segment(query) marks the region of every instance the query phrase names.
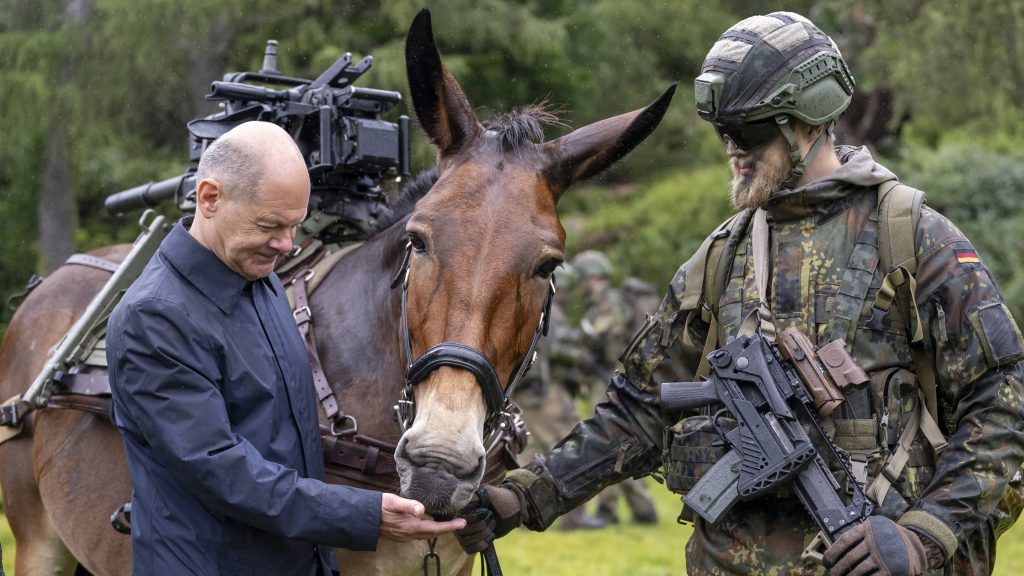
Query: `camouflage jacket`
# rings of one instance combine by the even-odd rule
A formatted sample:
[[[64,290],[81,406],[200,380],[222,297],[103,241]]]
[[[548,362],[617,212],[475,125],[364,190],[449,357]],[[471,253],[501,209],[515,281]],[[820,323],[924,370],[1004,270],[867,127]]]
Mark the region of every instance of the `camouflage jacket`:
[[[888,495],[878,512],[896,518],[909,515],[912,524],[930,534],[946,549],[947,557],[990,517],[1024,458],[1024,407],[1020,359],[1024,356],[1024,343],[988,270],[959,230],[939,213],[925,207],[916,234],[918,261],[916,301],[926,330],[923,343],[936,368],[941,424],[950,443],[937,461],[922,456],[915,479],[900,478],[892,487],[906,500],[891,503]],[[846,338],[852,355],[873,377],[894,369],[913,370],[905,322],[893,309],[879,333],[863,326],[884,274],[878,264],[877,185],[893,175],[874,161],[865,149],[839,148],[843,166],[826,177],[794,191],[773,197],[769,204],[772,262],[769,301],[778,331],[795,325],[820,346],[836,337]],[[656,470],[662,453],[664,427],[671,425],[655,406],[657,383],[692,379],[708,329],[699,314],[681,310],[681,298],[686,282],[702,282],[702,278],[689,278],[692,260],[678,269],[656,314],[639,331],[622,356],[624,371],[616,373],[608,386],[607,399],[558,446],[508,477],[527,494],[531,529],[544,529],[557,517],[615,481]],[[749,230],[741,235],[724,292],[719,299],[720,343],[736,336],[741,320],[758,305]],[[877,417],[878,388],[867,386],[847,391],[846,407],[832,419]]]

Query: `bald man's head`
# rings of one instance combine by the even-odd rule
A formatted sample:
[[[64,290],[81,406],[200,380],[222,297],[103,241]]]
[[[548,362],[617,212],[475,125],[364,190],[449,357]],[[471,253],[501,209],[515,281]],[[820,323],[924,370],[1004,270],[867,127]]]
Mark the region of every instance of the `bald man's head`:
[[[229,197],[246,202],[253,202],[259,199],[263,191],[266,171],[273,170],[280,173],[297,175],[299,171],[306,172],[306,166],[301,153],[291,136],[280,127],[270,122],[250,121],[235,127],[213,142],[202,155],[197,170],[196,181],[210,178],[219,181]]]

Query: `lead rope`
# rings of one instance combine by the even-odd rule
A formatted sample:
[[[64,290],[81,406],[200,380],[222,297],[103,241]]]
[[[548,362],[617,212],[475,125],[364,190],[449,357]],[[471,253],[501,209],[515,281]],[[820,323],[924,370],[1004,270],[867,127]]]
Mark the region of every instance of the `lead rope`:
[[[480,553],[481,559],[481,574],[485,576],[502,576],[502,571],[497,556],[493,541]]]
[[[424,576],[430,576],[430,570],[431,560],[433,560],[433,564],[435,568],[435,573],[437,576],[441,576],[441,565],[440,558],[435,551],[435,545],[437,540],[437,536],[428,540],[429,552],[424,556],[423,563],[423,572]]]

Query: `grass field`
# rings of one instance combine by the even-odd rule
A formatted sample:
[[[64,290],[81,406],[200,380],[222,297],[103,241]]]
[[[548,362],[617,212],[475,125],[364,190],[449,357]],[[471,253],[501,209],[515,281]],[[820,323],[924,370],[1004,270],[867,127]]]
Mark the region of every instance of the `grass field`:
[[[684,574],[683,547],[690,533],[690,528],[676,523],[679,506],[678,498],[650,480],[660,515],[657,527],[623,524],[599,531],[566,533],[553,529],[540,534],[519,530],[498,541],[497,548],[503,571],[511,576],[573,576],[583,573],[593,576],[655,576]],[[1019,523],[999,541],[995,576],[1016,576],[1024,574],[1024,523]],[[8,576],[14,576],[13,562],[16,550],[6,519],[0,514],[0,541],[4,550],[3,564]],[[628,519],[628,513],[622,509],[620,516]]]

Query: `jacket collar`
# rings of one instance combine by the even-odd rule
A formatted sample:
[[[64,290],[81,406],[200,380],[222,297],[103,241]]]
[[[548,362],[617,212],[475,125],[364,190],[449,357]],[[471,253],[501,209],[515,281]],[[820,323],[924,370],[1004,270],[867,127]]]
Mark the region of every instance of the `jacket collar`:
[[[252,284],[264,284],[276,295],[276,290],[268,277],[251,282],[228,267],[211,251],[190,235],[189,230],[193,220],[193,216],[186,216],[179,221],[161,244],[160,251],[172,266],[200,292],[204,295],[226,314],[231,314],[246,288]]]

